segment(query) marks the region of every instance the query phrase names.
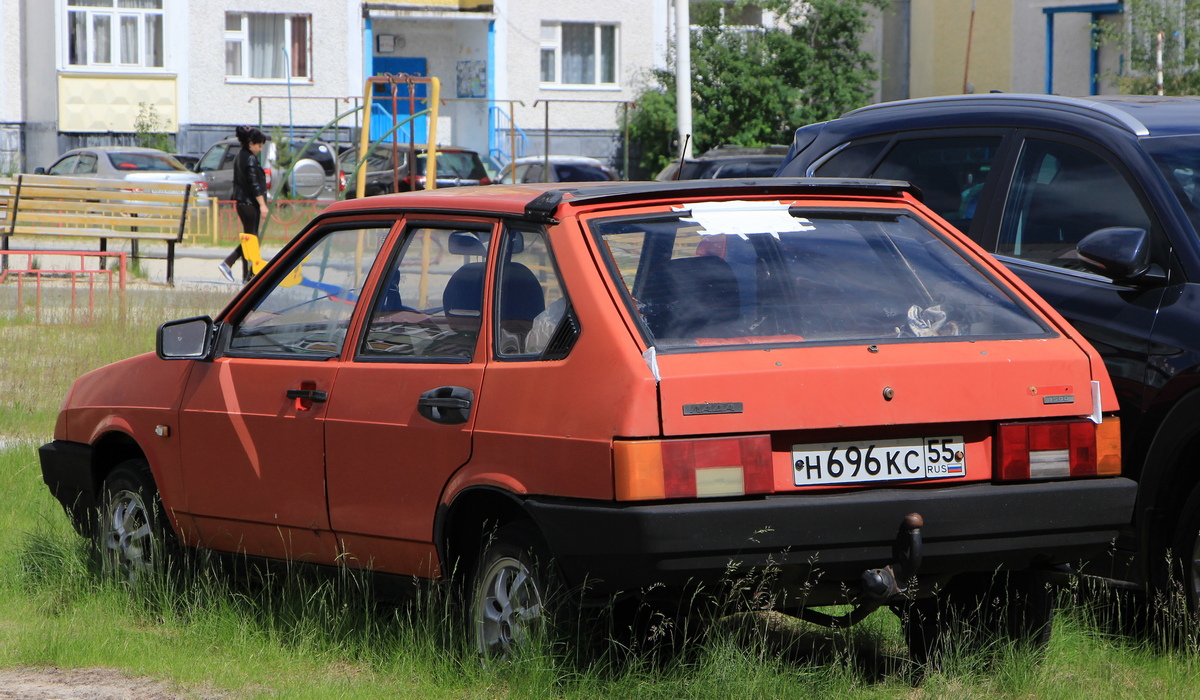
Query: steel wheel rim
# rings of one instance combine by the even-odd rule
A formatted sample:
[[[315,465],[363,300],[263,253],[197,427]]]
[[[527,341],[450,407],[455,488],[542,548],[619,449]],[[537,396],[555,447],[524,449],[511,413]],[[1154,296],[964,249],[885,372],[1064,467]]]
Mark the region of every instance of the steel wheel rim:
[[[150,572],[153,564],[154,541],[149,512],[140,494],[127,490],[122,490],[111,497],[106,519],[103,542],[105,559],[111,571],[127,582],[133,584]]]
[[[540,591],[533,573],[523,562],[513,557],[502,557],[490,565],[481,578],[475,604],[476,634],[478,649],[482,655],[504,658],[510,655],[513,649],[523,644],[540,623],[543,605]]]

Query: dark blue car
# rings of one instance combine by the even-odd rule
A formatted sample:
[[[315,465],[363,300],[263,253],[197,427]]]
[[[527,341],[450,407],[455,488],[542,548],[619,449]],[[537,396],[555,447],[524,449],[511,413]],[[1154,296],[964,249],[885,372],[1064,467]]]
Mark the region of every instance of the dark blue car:
[[[1091,572],[1161,591],[1171,580],[1183,581],[1193,610],[1200,610],[1200,236],[1200,98],[1134,96],[1081,99],[1043,95],[991,94],[918,99],[870,106],[798,130],[779,176],[875,177],[909,181],[920,188],[926,204],[1004,262],[1084,334],[1104,358],[1120,399],[1125,474],[1140,481],[1133,526],[1117,542],[1113,562],[1091,562]]]

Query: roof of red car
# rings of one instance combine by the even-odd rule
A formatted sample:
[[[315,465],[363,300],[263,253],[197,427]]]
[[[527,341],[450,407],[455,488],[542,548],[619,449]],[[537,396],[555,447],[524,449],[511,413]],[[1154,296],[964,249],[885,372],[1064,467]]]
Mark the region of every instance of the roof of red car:
[[[906,182],[886,180],[815,178],[763,178],[740,180],[707,180],[506,184],[426,190],[375,196],[335,203],[327,209],[328,213],[381,210],[418,210],[517,216],[538,219],[553,218],[560,204],[671,199],[695,199],[714,196],[788,196],[853,195],[879,197],[900,197],[905,191],[919,196],[918,190]]]

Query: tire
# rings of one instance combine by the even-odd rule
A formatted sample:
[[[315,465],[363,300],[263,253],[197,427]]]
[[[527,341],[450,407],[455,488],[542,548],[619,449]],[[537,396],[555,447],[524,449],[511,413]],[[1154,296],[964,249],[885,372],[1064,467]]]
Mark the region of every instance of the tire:
[[[473,571],[470,601],[467,623],[478,652],[483,659],[505,660],[510,658],[524,646],[553,632],[553,607],[560,588],[558,576],[534,527],[528,522],[517,522],[499,528],[481,552]]]
[[[1158,587],[1158,592],[1165,601],[1169,610],[1176,592],[1180,591],[1184,599],[1189,620],[1194,624],[1200,615],[1200,487],[1196,487],[1189,496],[1180,513],[1172,539],[1170,559],[1171,569],[1169,579]]]
[[[933,597],[913,601],[902,616],[903,630],[911,659],[920,664],[937,664],[952,650],[968,653],[983,651],[995,642],[1008,642],[1037,651],[1043,650],[1049,642],[1052,629],[1055,594],[1044,577],[1033,571],[964,574],[955,577],[945,589]]]
[[[95,540],[100,559],[101,571],[106,575],[132,586],[138,586],[167,572],[169,559],[174,553],[175,538],[166,519],[149,465],[141,458],[120,463],[104,480],[99,517]]]

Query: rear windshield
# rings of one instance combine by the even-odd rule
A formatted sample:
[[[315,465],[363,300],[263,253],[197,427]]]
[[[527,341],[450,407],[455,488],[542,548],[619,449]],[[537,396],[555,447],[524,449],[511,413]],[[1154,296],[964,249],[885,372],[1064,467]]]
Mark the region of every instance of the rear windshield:
[[[472,152],[452,151],[437,151],[437,178],[457,178],[478,180],[487,176],[486,172],[481,161],[476,153]],[[417,153],[417,174],[422,175],[426,173],[426,153]]]
[[[767,344],[925,341],[929,339],[1042,337],[1050,333],[1040,320],[946,241],[907,213],[891,214],[795,210],[779,202],[708,202],[676,207],[677,213],[636,218],[602,219],[591,224],[607,252],[610,266],[624,288],[650,342],[662,350],[699,347]]]
[[[113,168],[120,171],[186,171],[186,168],[172,157],[166,154],[127,152],[108,152],[107,156]]]

